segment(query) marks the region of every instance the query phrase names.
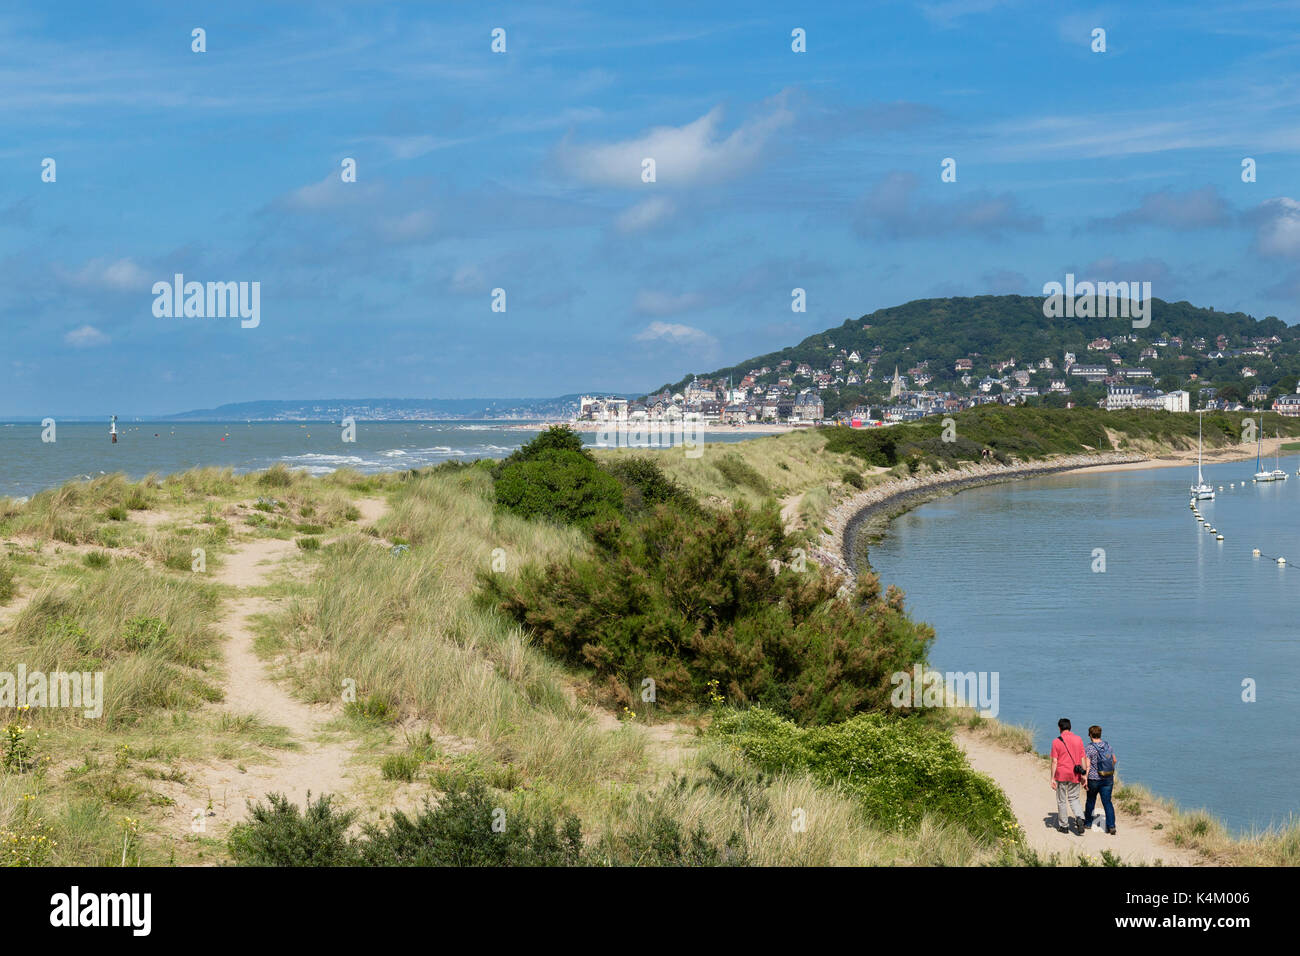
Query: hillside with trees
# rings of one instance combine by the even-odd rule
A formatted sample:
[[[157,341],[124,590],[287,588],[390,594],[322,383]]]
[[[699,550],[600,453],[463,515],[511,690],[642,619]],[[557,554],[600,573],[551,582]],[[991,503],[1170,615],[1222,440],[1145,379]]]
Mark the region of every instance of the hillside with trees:
[[[1165,390],[1187,389],[1195,404],[1200,388],[1211,387],[1222,397],[1246,403],[1257,384],[1268,389],[1268,402],[1279,394],[1293,392],[1300,377],[1300,332],[1272,315],[1261,320],[1243,313],[1227,313],[1182,302],[1151,299],[1150,326],[1134,329],[1130,318],[1051,318],[1044,315],[1043,297],[993,295],[916,300],[880,310],[810,336],[798,344],[707,372],[701,370],[663,388],[680,392],[695,377],[738,383],[757,370],[769,369],[753,379],[759,385],[773,383],[802,365],[827,370],[838,360],[843,367],[842,380],[819,388],[829,416],[858,405],[886,400],[895,367],[904,375],[919,369],[928,389],[966,394],[972,387],[961,380],[964,373],[977,383],[982,377],[1005,375],[997,366],[1014,358],[1013,370],[1031,370],[1031,383],[1047,390],[1051,381],[1065,378],[1064,355],[1074,353],[1077,363],[1150,369],[1153,383]],[[1105,395],[1104,385],[1071,379],[1073,403],[1092,404]],[[1066,396],[1045,394],[1036,402],[1065,405]],[[1105,348],[1087,348],[1101,339],[1109,342]],[[970,370],[956,368],[959,360],[969,360]],[[1053,368],[1038,368],[1043,359],[1051,359]],[[847,381],[853,371],[862,382]]]

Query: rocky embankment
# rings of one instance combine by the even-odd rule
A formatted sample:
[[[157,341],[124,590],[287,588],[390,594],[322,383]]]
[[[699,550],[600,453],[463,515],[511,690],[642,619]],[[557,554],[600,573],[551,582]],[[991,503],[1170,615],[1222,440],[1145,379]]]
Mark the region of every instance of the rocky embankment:
[[[863,527],[883,529],[891,518],[928,500],[974,486],[1052,474],[1087,467],[1145,461],[1147,456],[1118,452],[1063,456],[1040,461],[1006,464],[973,463],[954,470],[887,481],[859,492],[836,504],[827,514],[824,521],[825,528],[814,550],[814,559],[852,579],[860,562],[855,550]]]

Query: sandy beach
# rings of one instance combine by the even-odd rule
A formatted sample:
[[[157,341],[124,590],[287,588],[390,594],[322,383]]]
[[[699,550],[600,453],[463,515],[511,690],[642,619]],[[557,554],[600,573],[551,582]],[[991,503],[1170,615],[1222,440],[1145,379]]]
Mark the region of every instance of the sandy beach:
[[[1079,473],[1101,473],[1160,468],[1196,466],[1197,452],[1193,449],[1134,462],[1111,463],[1072,469]],[[1242,444],[1218,449],[1206,449],[1203,455],[1203,463],[1207,465],[1254,459],[1257,450],[1255,445]],[[1264,438],[1262,445],[1262,456],[1270,459],[1279,452],[1279,445],[1287,443],[1288,437],[1278,438]]]

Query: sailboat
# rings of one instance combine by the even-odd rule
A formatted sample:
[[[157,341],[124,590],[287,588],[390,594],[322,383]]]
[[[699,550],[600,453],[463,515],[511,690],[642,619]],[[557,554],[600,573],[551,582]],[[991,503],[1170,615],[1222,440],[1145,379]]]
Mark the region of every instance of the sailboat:
[[[1262,482],[1275,481],[1280,479],[1285,480],[1285,474],[1275,470],[1264,470],[1261,463],[1262,445],[1262,414],[1257,442],[1257,469],[1253,479],[1256,482]]]
[[[1279,480],[1286,481],[1288,476],[1284,470],[1280,469],[1280,450],[1281,446],[1279,430],[1275,429],[1275,436],[1277,439],[1277,447],[1275,455],[1275,468],[1271,473],[1274,480]]]
[[[1198,466],[1197,483],[1190,488],[1193,500],[1206,499],[1214,499],[1215,493],[1212,486],[1205,482],[1202,472],[1202,420],[1203,411],[1198,411]]]

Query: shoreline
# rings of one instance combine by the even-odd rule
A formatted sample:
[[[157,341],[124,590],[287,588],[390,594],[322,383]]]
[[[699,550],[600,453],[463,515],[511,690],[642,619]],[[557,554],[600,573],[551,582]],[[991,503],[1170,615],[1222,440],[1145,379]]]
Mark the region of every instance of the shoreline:
[[[1153,458],[1134,452],[1111,452],[1066,456],[1009,465],[976,464],[954,471],[889,480],[846,498],[830,510],[823,521],[824,529],[810,556],[844,576],[850,589],[856,582],[860,568],[857,544],[869,522],[876,522],[882,534],[893,519],[929,501],[970,488],[1068,472],[1093,474],[1188,466],[1185,457]],[[954,733],[954,737],[973,763],[979,763],[1005,793],[1016,791],[1019,784],[1040,778],[1043,756],[1034,750],[1030,759],[1001,743],[983,740],[969,733]],[[1139,782],[1136,786],[1154,805],[1138,813],[1134,829],[1145,832],[1148,849],[1159,847],[1165,862],[1176,861],[1175,865],[1223,865],[1224,861],[1202,847],[1184,848],[1153,839],[1149,816],[1153,810],[1163,826],[1185,812],[1177,803],[1146,791]],[[1067,851],[1074,841],[1056,839],[1056,833],[1042,833],[1028,827],[1040,849]],[[1250,460],[1253,450],[1249,454],[1234,449],[1203,460],[1206,465]],[[1024,802],[1033,809],[1027,816],[1033,822],[1051,809],[1049,801],[1034,796]],[[1235,844],[1251,837],[1223,828]],[[1149,853],[1137,856],[1140,863],[1149,865],[1153,862]],[[1033,762],[1033,766],[1012,767],[1016,760]],[[1194,466],[1197,459],[1193,451],[1189,463]]]
[[[1154,457],[1148,453],[1119,451],[1083,453],[1009,465],[970,464],[959,469],[917,477],[897,478],[863,490],[833,506],[822,522],[831,532],[823,532],[815,549],[816,556],[850,580],[855,582],[858,569],[857,541],[863,526],[869,522],[878,522],[881,531],[895,518],[928,501],[974,487],[1032,477],[1041,477],[1068,471],[1083,474],[1103,474],[1152,469],[1196,466],[1195,450]],[[1246,461],[1255,456],[1255,449],[1243,445],[1210,450],[1203,455],[1203,465],[1213,465]],[[1286,438],[1264,439],[1262,453],[1266,458],[1278,453]]]
[[[815,551],[817,557],[852,582],[856,581],[859,557],[856,545],[864,525],[873,520],[880,522],[882,529],[894,518],[932,499],[974,487],[1071,471],[1099,471],[1146,467],[1150,459],[1136,453],[1108,452],[1055,457],[1036,462],[1025,462],[1008,465],[977,463],[952,471],[890,480],[852,495],[831,508],[823,521],[824,529]]]

